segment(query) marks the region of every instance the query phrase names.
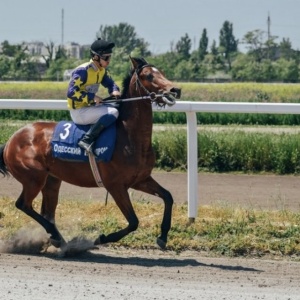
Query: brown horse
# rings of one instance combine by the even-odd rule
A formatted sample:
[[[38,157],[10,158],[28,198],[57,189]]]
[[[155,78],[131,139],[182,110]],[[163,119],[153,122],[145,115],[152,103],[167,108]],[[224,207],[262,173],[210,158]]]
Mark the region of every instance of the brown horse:
[[[128,189],[132,188],[162,198],[164,202],[164,212],[161,227],[161,234],[157,239],[157,243],[161,248],[165,248],[167,241],[167,236],[171,226],[173,198],[169,191],[160,186],[151,176],[155,161],[154,153],[152,147],[152,101],[160,105],[173,105],[176,98],[180,98],[180,89],[176,88],[157,68],[147,63],[144,59],[131,58],[132,70],[130,75],[124,79],[119,111],[119,117],[116,124],[117,128],[117,135],[114,153],[110,162],[98,162],[98,167],[104,186],[111,195],[128,222],[128,227],[107,235],[102,234],[94,241],[95,245],[118,241],[131,232],[137,229],[139,222],[129,197]],[[23,189],[16,203],[16,207],[37,221],[50,235],[50,242],[58,248],[66,244],[55,224],[55,213],[58,202],[59,189],[62,181],[75,185],[85,187],[98,187],[91,171],[89,163],[64,161],[53,157],[51,153],[51,140],[56,122],[36,122],[18,130],[0,149],[0,171],[4,176],[10,174],[22,184]],[[33,209],[32,202],[41,190],[42,196],[42,202],[40,214]],[[125,98],[140,98],[139,100],[125,102]]]

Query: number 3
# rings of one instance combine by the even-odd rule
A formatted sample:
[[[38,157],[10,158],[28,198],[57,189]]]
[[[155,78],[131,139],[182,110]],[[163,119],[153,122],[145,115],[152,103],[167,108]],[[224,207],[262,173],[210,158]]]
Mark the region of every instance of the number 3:
[[[60,138],[64,140],[65,139],[69,136],[70,132],[71,123],[67,123],[65,124],[64,125],[65,129],[64,130],[65,134],[61,133],[60,134]]]

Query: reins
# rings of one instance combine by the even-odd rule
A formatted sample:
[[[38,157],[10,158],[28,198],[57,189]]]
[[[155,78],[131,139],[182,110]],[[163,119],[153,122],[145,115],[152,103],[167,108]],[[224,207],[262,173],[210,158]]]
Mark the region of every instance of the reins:
[[[135,83],[136,85],[136,91],[140,91],[141,88],[147,95],[143,96],[128,98],[122,99],[118,98],[108,97],[104,99],[103,100],[104,103],[117,103],[134,101],[143,100],[151,100],[152,104],[156,99],[160,97],[162,98],[164,102],[163,104],[157,103],[157,105],[162,106],[160,107],[167,105],[165,104],[172,105],[168,99],[167,100],[167,95],[171,94],[176,97],[176,93],[168,92],[170,93],[157,94],[153,92],[150,92],[143,84],[139,78],[139,74],[142,70],[143,68],[148,67],[153,67],[153,65],[147,64],[133,71],[136,77]]]
[[[116,103],[125,102],[141,100],[145,100],[149,99],[153,101],[155,101],[155,99],[159,97],[163,97],[165,95],[163,94],[156,94],[153,92],[149,93],[149,95],[145,96],[143,96],[130,98],[120,99],[114,99],[111,97],[104,98],[103,101],[105,103]]]
[[[146,65],[139,69],[134,71],[135,76],[136,74],[136,79],[135,83],[136,85],[136,89],[137,91],[139,87],[143,89],[146,93],[148,95],[142,96],[129,98],[121,99],[112,99],[112,97],[109,97],[102,100],[106,103],[115,103],[126,102],[142,100],[151,100],[153,103],[158,97],[162,97],[165,95],[161,94],[157,94],[153,92],[149,92],[145,87],[140,80],[138,75],[143,68],[151,65]]]

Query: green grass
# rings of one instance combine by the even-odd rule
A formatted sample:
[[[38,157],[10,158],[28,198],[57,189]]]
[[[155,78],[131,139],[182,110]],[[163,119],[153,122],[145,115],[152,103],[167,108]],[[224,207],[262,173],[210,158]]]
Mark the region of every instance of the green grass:
[[[0,88],[1,86],[0,99],[66,99],[66,94],[68,83],[66,82],[4,82],[0,84]]]
[[[300,84],[279,84],[257,83],[211,83],[207,84],[199,83],[179,83],[180,87],[182,87],[182,91],[183,99],[193,100],[194,101],[216,101],[239,102],[300,102]]]
[[[175,205],[173,211],[172,228],[169,234],[169,239],[167,249],[179,253],[187,250],[205,252],[209,255],[221,255],[233,257],[239,256],[256,257],[268,256],[281,257],[292,257],[296,260],[300,258],[300,213],[283,210],[279,211],[262,211],[233,207],[227,205],[203,206],[199,208],[197,220],[189,226],[187,222],[187,205]],[[114,203],[110,202],[107,206],[96,201],[77,201],[61,200],[57,209],[56,224],[67,241],[79,236],[94,240],[102,233],[107,234],[128,226],[126,221]],[[151,249],[156,248],[155,241],[160,232],[160,226],[163,210],[163,205],[141,201],[132,201],[140,222],[139,228],[120,241],[110,247],[124,247],[132,249]],[[8,240],[14,237],[21,228],[30,228],[39,226],[26,215],[16,209],[12,200],[7,198],[0,198],[0,240]],[[35,209],[39,210],[40,200],[36,200],[34,204]]]
[[[270,102],[300,102],[300,84],[279,84],[257,83],[210,83],[206,84],[200,83],[185,83],[179,82],[175,84],[182,88],[182,100],[203,101],[221,101]],[[68,82],[6,82],[1,83],[0,98],[19,99],[65,99],[68,85]],[[116,83],[121,86],[122,82],[120,81]],[[105,89],[101,88],[100,91],[104,93]]]

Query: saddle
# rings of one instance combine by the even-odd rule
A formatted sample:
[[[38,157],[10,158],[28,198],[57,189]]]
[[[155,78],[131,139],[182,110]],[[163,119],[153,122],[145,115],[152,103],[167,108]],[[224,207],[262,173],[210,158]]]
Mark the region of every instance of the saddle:
[[[89,161],[89,157],[82,148],[78,146],[78,142],[89,129],[91,125],[78,125],[71,121],[60,121],[56,126],[54,130],[53,136],[51,142],[52,153],[53,157],[63,160],[85,162]],[[101,133],[98,138],[95,142],[93,146],[93,150],[96,161],[102,161],[106,162],[110,161],[114,150],[116,138],[116,125],[114,122],[112,125],[104,129]]]

